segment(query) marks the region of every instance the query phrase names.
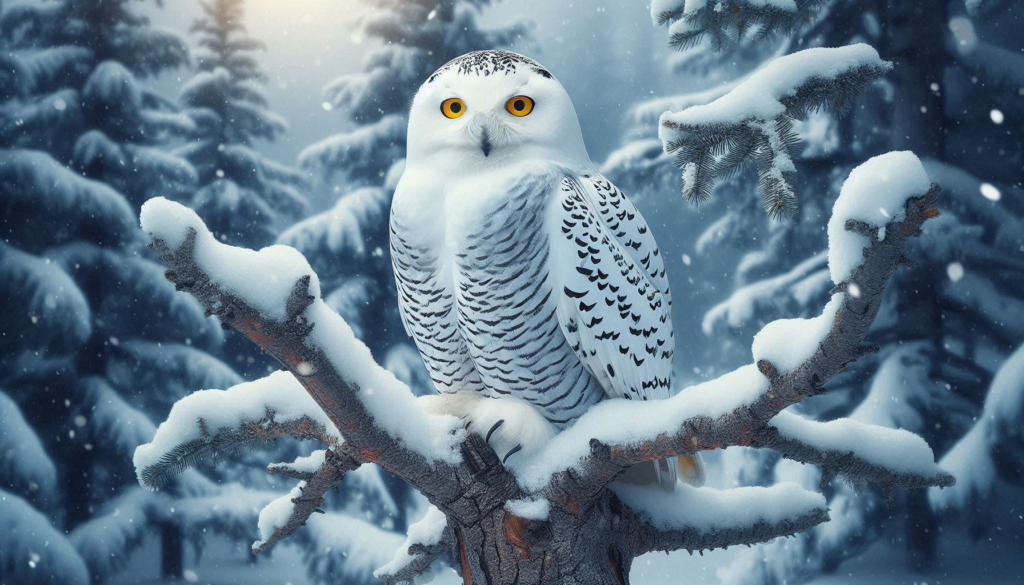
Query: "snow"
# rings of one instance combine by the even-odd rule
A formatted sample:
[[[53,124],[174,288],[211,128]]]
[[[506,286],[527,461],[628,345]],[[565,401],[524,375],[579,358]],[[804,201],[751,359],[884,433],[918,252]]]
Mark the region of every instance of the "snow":
[[[972,511],[981,501],[989,500],[1002,471],[1011,476],[1016,472],[1011,469],[1001,470],[994,457],[997,451],[1006,451],[1001,459],[1005,462],[1020,461],[1020,425],[1024,415],[1024,346],[1020,346],[1002,365],[991,382],[982,413],[970,431],[954,445],[940,461],[941,467],[957,477],[957,483],[953,487],[944,489],[930,488],[928,495],[931,506],[937,511],[954,510]]]
[[[716,418],[754,401],[768,389],[768,380],[752,365],[747,365],[713,380],[684,389],[671,398],[654,402],[614,399],[601,402],[585,413],[574,425],[558,434],[537,455],[533,460],[513,469],[521,486],[528,492],[537,492],[548,484],[553,474],[576,467],[591,453],[590,440],[596,439],[606,444],[629,446],[656,439],[661,434],[676,432],[685,420],[698,416]]]
[[[821,281],[823,276],[828,279],[824,267],[827,255],[823,252],[802,261],[789,272],[770,278],[752,283],[733,292],[728,299],[715,306],[705,314],[702,323],[702,330],[708,336],[714,332],[716,325],[724,324],[733,330],[747,325],[758,315],[771,310],[781,301],[790,296],[794,297],[798,304],[803,305],[810,301],[816,294],[828,289]]]
[[[87,377],[82,382],[83,389],[92,407],[88,414],[91,431],[98,437],[103,437],[105,449],[116,449],[121,455],[131,455],[138,446],[144,444],[153,438],[156,428],[146,415],[129,404],[100,377]]]
[[[905,203],[911,197],[924,195],[930,187],[930,181],[921,162],[911,151],[896,151],[874,157],[854,169],[844,183],[839,196],[834,205],[828,225],[829,249],[829,267],[833,282],[837,284],[847,281],[863,260],[863,249],[870,244],[866,236],[846,230],[846,223],[853,219],[877,227],[883,227],[893,221],[902,221]]]
[[[301,221],[282,233],[278,238],[277,243],[294,247],[308,256],[315,252],[335,254],[345,257],[362,257],[366,255],[365,244],[369,238],[367,232],[376,228],[387,215],[389,199],[384,191],[379,188],[368,187],[359,189],[342,196],[331,210],[325,212]]]
[[[76,345],[85,341],[92,334],[91,312],[87,299],[73,279],[56,264],[25,253],[0,241],[0,277],[7,300],[6,310],[24,315],[38,327],[30,339],[26,340],[25,347],[46,347],[55,354],[63,349],[72,350]]]
[[[767,487],[741,487],[722,490],[706,487],[699,488],[680,483],[672,493],[654,487],[615,483],[609,486],[621,500],[655,528],[661,530],[679,530],[694,529],[699,534],[712,533],[719,530],[749,527],[759,522],[775,524],[820,510],[827,510],[826,499],[820,494],[806,490],[794,483],[786,482]]]
[[[159,520],[163,519],[167,508],[162,496],[134,487],[106,502],[100,511],[89,520],[75,528],[69,539],[86,563],[91,573],[99,580],[111,577],[124,567],[133,551],[140,546],[147,531]]]
[[[287,464],[287,467],[298,472],[314,473],[322,467],[325,461],[326,454],[326,450],[320,449],[312,452],[310,455],[297,457],[293,462]],[[272,464],[270,468],[274,467],[279,464]]]
[[[45,153],[25,150],[0,150],[0,188],[4,193],[9,205],[16,208],[40,206],[46,208],[48,218],[66,219],[75,218],[75,224],[65,237],[72,237],[79,234],[95,236],[95,232],[115,234],[117,239],[123,242],[131,242],[136,236],[134,213],[124,197],[106,184],[86,179],[69,170]],[[89,230],[92,227],[101,225],[102,229]],[[61,222],[62,234],[66,231]]]
[[[505,507],[506,511],[516,516],[530,520],[542,521],[547,520],[550,510],[550,503],[547,499],[541,498],[536,499],[529,499],[511,500],[506,502]]]
[[[417,544],[428,546],[440,543],[447,525],[447,520],[443,512],[433,506],[429,506],[423,518],[417,522],[410,525],[406,539],[397,549],[393,558],[386,564],[374,571],[373,576],[380,579],[388,575],[393,575],[404,568],[416,558],[408,553],[410,546]],[[430,580],[425,578],[424,583]]]
[[[295,503],[293,501],[302,497],[302,493],[306,485],[306,481],[300,481],[290,492],[274,500],[265,506],[259,514],[258,525],[260,539],[254,542],[251,547],[254,552],[268,542],[278,530],[283,529],[287,524],[294,510]]]
[[[295,537],[300,538],[310,552],[306,557],[308,570],[311,575],[319,575],[323,582],[360,583],[372,582],[374,571],[390,562],[403,542],[403,537],[396,533],[384,530],[366,521],[344,514],[329,512],[325,514],[314,514],[307,522],[307,526],[296,532]]]
[[[662,115],[658,134],[666,144],[674,139],[674,131],[665,125],[702,126],[717,124],[737,124],[750,119],[767,122],[784,113],[786,109],[781,100],[792,95],[798,87],[810,79],[817,77],[834,77],[861,67],[870,66],[887,69],[890,64],[879,57],[875,49],[865,44],[856,44],[844,47],[807,49],[773,60],[723,96],[708,104],[693,106],[677,113],[667,112]]]
[[[752,350],[755,363],[764,360],[773,365],[780,374],[785,374],[793,371],[812,357],[831,329],[844,298],[842,293],[835,293],[818,317],[810,318],[781,319],[769,323],[756,334],[753,341]]]
[[[256,252],[224,245],[216,241],[196,214],[185,207],[161,198],[148,201],[142,208],[142,229],[165,241],[172,250],[181,245],[189,228],[197,230],[195,254],[197,263],[210,275],[211,281],[219,284],[249,302],[263,314],[272,319],[284,319],[286,301],[299,277],[311,275],[310,294],[316,298],[303,315],[314,327],[307,340],[308,344],[321,349],[338,371],[359,390],[357,396],[367,408],[381,429],[430,461],[439,460],[454,464],[461,460],[458,444],[465,431],[455,417],[424,414],[411,391],[389,372],[377,365],[367,347],[355,337],[350,327],[320,299],[319,281],[302,255],[293,248],[277,245]],[[174,434],[186,432],[186,426],[179,422]],[[249,400],[246,408],[255,408],[259,405]],[[282,388],[299,386],[293,380],[290,386],[282,382]],[[197,415],[202,411],[197,409],[190,414]],[[202,401],[190,403],[199,406]]]
[[[16,403],[6,394],[0,390],[0,481],[6,490],[14,490],[20,495],[41,503],[56,503],[57,495],[57,469],[40,440],[20,411]]]
[[[898,472],[913,474],[928,478],[937,477],[941,472],[934,460],[933,452],[924,439],[908,431],[872,425],[849,419],[839,419],[827,422],[812,421],[784,410],[771,420],[770,424],[777,429],[781,435],[824,450],[831,450],[843,453],[853,452],[857,457],[869,463]]]
[[[275,320],[285,319],[286,301],[292,292],[294,284],[304,276],[311,276],[310,294],[320,296],[319,280],[303,256],[293,248],[277,245],[257,251],[226,246],[217,242],[196,213],[186,207],[158,196],[146,202],[141,209],[141,228],[156,238],[163,239],[172,251],[184,242],[187,230],[191,228],[196,229],[195,256],[198,265],[211,276],[212,280],[231,292],[243,297],[264,315]]]
[[[268,409],[274,413],[274,420],[279,423],[294,421],[307,417],[323,426],[328,436],[340,441],[340,435],[334,426],[313,399],[290,372],[277,371],[262,379],[237,385],[227,390],[205,390],[193,393],[177,402],[172,408],[167,418],[158,428],[151,442],[137,448],[134,455],[135,468],[140,475],[147,467],[158,464],[165,455],[181,444],[203,438],[203,430],[197,422],[202,418],[206,430],[212,434],[221,429],[236,429],[244,422],[261,420],[265,417]]]
[[[994,202],[999,201],[1001,197],[1001,193],[999,189],[989,183],[982,182],[979,189],[982,196],[989,200]]]
[[[120,63],[113,61],[104,61],[97,66],[83,87],[83,98],[88,102],[94,102],[95,106],[112,108],[119,112],[129,109],[133,111],[142,108],[142,93],[131,72]]]
[[[358,168],[368,166],[376,167],[381,164],[404,156],[404,149],[395,145],[404,145],[407,123],[404,115],[390,114],[373,123],[362,126],[351,132],[330,137],[314,144],[301,151],[298,158],[301,167],[317,171],[327,171],[340,168]]]
[[[51,526],[47,518],[20,498],[0,489],[0,534],[4,535],[3,544],[0,548],[0,565],[4,570],[2,578],[8,583],[59,583],[67,585],[87,585],[91,583],[90,574],[84,562],[63,534]]]
[[[657,26],[661,24],[661,18],[664,13],[673,14],[678,12],[684,7],[684,0],[652,0],[650,4],[652,20],[653,24]],[[695,0],[685,0],[685,5],[690,5]]]

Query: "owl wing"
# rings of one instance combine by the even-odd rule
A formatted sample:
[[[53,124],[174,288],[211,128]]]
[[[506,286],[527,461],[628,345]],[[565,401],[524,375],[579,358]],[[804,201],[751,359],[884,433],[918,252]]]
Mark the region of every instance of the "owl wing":
[[[645,219],[631,201],[609,180],[600,174],[583,175],[580,183],[598,215],[614,236],[630,256],[644,271],[650,280],[661,292],[665,304],[671,307],[671,296],[664,259]]]
[[[576,354],[610,397],[644,400],[669,397],[674,341],[669,305],[663,293],[652,281],[654,277],[629,252],[608,223],[602,219],[591,195],[576,177],[568,176],[562,180],[557,202],[553,203],[556,217],[552,242],[558,261],[559,284],[557,314],[562,331]],[[624,209],[625,198],[620,197],[619,208]],[[643,220],[637,213],[630,221]],[[662,267],[658,272],[662,279],[665,273]]]

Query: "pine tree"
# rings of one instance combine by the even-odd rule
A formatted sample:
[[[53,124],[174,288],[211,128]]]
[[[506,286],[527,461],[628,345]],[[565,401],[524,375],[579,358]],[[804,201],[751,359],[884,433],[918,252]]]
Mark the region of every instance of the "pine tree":
[[[714,3],[666,1],[651,5],[655,24],[668,24],[671,43],[685,52],[675,65],[687,71],[720,67],[734,75],[733,81],[699,94],[681,96],[638,108],[676,111],[662,118],[661,130],[667,154],[635,148],[618,152],[615,167],[628,174],[644,161],[663,166],[675,162],[682,170],[683,192],[699,202],[712,196],[711,212],[720,215],[695,243],[698,250],[729,244],[740,257],[731,275],[733,294],[705,314],[704,332],[728,337],[718,350],[736,360],[746,348],[736,342],[772,319],[815,311],[831,286],[820,219],[828,213],[839,184],[858,160],[887,150],[908,149],[925,158],[929,175],[945,189],[942,214],[907,254],[919,262],[915,270],[897,273],[870,338],[880,346],[877,356],[856,361],[823,398],[806,405],[808,414],[827,420],[839,416],[920,432],[939,453],[950,452],[943,463],[971,480],[945,494],[907,494],[889,511],[875,491],[861,495],[836,481],[828,489],[835,518],[827,538],[818,531],[741,556],[725,573],[728,583],[793,581],[836,569],[842,561],[861,552],[883,535],[886,522],[904,532],[909,566],[920,571],[934,565],[940,513],[992,508],[992,487],[999,479],[1019,485],[1020,456],[1024,451],[1017,434],[1003,430],[1019,414],[1019,387],[996,379],[997,368],[1024,342],[1024,329],[1005,316],[1024,308],[1020,284],[1022,246],[1019,163],[1024,147],[1005,124],[1021,117],[1020,43],[1000,23],[1021,15],[1020,7],[1007,3],[969,3],[964,7],[924,2],[822,2],[766,3],[735,0]],[[781,99],[779,112],[761,119],[693,119],[700,109],[688,107],[711,102],[745,80],[760,63],[810,47],[840,47],[864,38],[895,65],[891,72],[878,71],[885,85],[866,86],[862,70],[847,81],[820,78]],[[813,484],[819,480],[774,458],[727,452],[726,465],[738,468],[743,483],[763,484],[785,477]],[[755,191],[764,209],[796,216],[782,223],[751,212]],[[985,398],[1006,408],[998,424],[980,415],[991,408]],[[979,523],[958,515],[977,534],[984,532]],[[790,164],[772,165],[787,155]]]
[[[177,151],[197,169],[199,186],[190,204],[220,234],[230,241],[256,247],[268,244],[280,230],[308,212],[308,205],[301,191],[306,182],[303,173],[271,160],[255,150],[257,140],[272,141],[287,130],[284,119],[268,110],[268,103],[259,85],[266,79],[252,53],[265,49],[261,42],[248,36],[243,25],[243,0],[214,0],[210,2],[200,2],[204,15],[192,24],[192,31],[198,33],[200,47],[195,56],[199,72],[182,90],[181,99],[196,127],[189,143]]]
[[[236,373],[211,355],[223,343],[223,333],[204,319],[200,305],[176,293],[146,249],[135,218],[140,203],[157,194],[179,197],[195,188],[198,173],[187,160],[164,151],[166,143],[196,128],[193,120],[180,114],[168,100],[146,88],[140,81],[187,64],[188,45],[176,35],[152,27],[123,0],[55,1],[7,6],[0,15],[0,60],[0,215],[3,219],[0,268],[3,305],[0,368],[5,439],[25,454],[24,463],[3,468],[4,514],[16,524],[4,532],[3,573],[19,582],[78,582],[104,580],[120,569],[145,533],[160,528],[165,538],[165,575],[181,575],[181,520],[163,499],[175,494],[196,493],[213,488],[194,474],[159,493],[138,490],[131,466],[124,463],[138,445],[150,440],[156,428],[150,420],[164,416],[186,387],[225,387],[240,381]],[[30,564],[19,543],[28,532],[23,524],[45,516],[54,528],[34,527],[35,537],[51,543],[50,551]]]

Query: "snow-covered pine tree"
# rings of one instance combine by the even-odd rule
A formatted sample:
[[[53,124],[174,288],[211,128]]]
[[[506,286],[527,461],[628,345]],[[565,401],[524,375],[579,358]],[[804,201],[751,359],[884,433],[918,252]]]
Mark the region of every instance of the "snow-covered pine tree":
[[[3,574],[19,582],[100,582],[123,566],[132,549],[146,533],[161,529],[168,575],[181,575],[181,522],[162,501],[167,493],[140,492],[124,459],[156,431],[151,419],[163,417],[184,388],[231,386],[239,376],[209,353],[222,345],[223,333],[204,319],[199,305],[177,294],[148,254],[134,217],[140,202],[159,193],[179,196],[195,187],[196,173],[188,161],[160,149],[167,140],[193,128],[191,119],[179,114],[168,100],[145,88],[139,80],[186,64],[188,47],[180,37],[150,26],[125,0],[54,1],[8,5],[0,15],[0,93],[0,216],[4,217],[0,250],[0,296],[4,310],[0,318],[0,388],[4,394],[3,423],[6,445],[17,444],[17,465],[3,464],[3,509]],[[192,477],[169,488],[200,491],[208,485]],[[44,518],[47,522],[27,530],[23,523]]]
[[[268,109],[268,104],[260,86],[265,77],[252,53],[265,49],[263,43],[249,36],[243,23],[243,0],[212,0],[200,3],[204,15],[192,24],[192,31],[198,34],[200,47],[193,53],[198,72],[182,89],[180,98],[196,128],[191,134],[189,142],[176,152],[192,163],[198,174],[199,187],[190,203],[215,231],[227,240],[255,247],[269,244],[283,228],[309,212],[308,203],[302,192],[307,183],[301,171],[273,161],[256,150],[256,141],[272,141],[288,129],[285,120]]]
[[[735,75],[731,82],[697,95],[682,96],[657,104],[677,113],[663,116],[662,135],[668,155],[647,151],[660,165],[674,160],[683,170],[683,191],[701,199],[717,186],[721,217],[695,242],[698,251],[718,242],[732,244],[741,256],[732,274],[734,293],[704,316],[705,333],[736,334],[719,347],[721,354],[735,360],[743,338],[774,317],[812,312],[831,286],[823,251],[826,235],[818,227],[855,160],[889,149],[911,149],[923,157],[930,176],[943,185],[950,202],[908,254],[919,264],[916,270],[897,275],[871,337],[881,348],[876,357],[857,362],[823,397],[803,405],[807,414],[827,420],[839,416],[920,432],[961,471],[986,477],[960,488],[962,495],[932,499],[939,512],[978,502],[979,485],[992,486],[996,476],[1019,484],[1020,440],[994,441],[1007,423],[980,422],[971,430],[990,393],[1016,417],[1014,386],[994,380],[994,373],[1024,339],[1024,328],[1005,316],[1024,308],[1020,285],[1022,238],[1019,165],[1024,149],[1005,124],[1022,116],[1019,94],[1024,84],[1020,41],[1005,24],[1023,13],[1014,3],[834,2],[701,2],[666,0],[651,4],[655,24],[669,24],[670,42],[687,53],[676,63],[686,71],[721,62]],[[897,502],[897,514],[886,510],[878,492],[858,493],[837,482],[829,488],[832,508],[841,511],[827,532],[817,531],[741,556],[726,574],[729,583],[793,581],[831,570],[881,537],[886,523],[903,532],[910,567],[924,570],[934,563],[938,522],[923,493],[908,494]],[[839,47],[866,39],[895,65],[883,82],[857,96],[859,75],[846,85],[826,74],[778,94],[777,110],[747,117],[729,117],[738,101],[721,95],[758,76],[750,72],[766,60],[813,47]],[[774,458],[727,452],[727,463],[739,465],[741,482],[762,484],[784,477],[817,482]],[[748,213],[755,188],[747,167],[757,170],[762,205],[785,212],[790,196],[801,200],[798,217],[786,222],[767,221]],[[775,68],[779,90],[791,81],[796,62]],[[642,157],[629,156],[617,166],[627,168]],[[829,111],[849,114],[832,120]],[[1008,465],[984,465],[995,459]]]
[[[362,42],[379,41],[383,45],[369,52],[363,72],[334,79],[325,89],[327,105],[344,116],[345,131],[311,145],[299,155],[300,166],[314,175],[325,197],[336,200],[333,208],[300,222],[281,234],[277,242],[297,248],[308,258],[320,276],[326,302],[346,319],[383,365],[420,393],[434,391],[417,351],[410,344],[399,317],[388,243],[388,221],[391,198],[404,164],[407,105],[423,80],[448,60],[474,50],[516,46],[529,41],[531,27],[526,22],[490,29],[480,27],[478,16],[492,0],[387,0],[373,3],[357,23],[352,38]],[[399,510],[393,521],[398,530],[404,531],[414,492],[404,483],[383,472]]]

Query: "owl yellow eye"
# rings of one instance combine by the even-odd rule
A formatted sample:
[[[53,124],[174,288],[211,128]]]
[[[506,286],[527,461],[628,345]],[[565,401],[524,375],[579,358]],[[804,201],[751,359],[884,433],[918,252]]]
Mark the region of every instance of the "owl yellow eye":
[[[534,100],[532,98],[525,96],[515,96],[507,101],[506,106],[507,111],[513,115],[519,117],[523,117],[528,115],[533,111],[535,104]]]
[[[441,110],[444,116],[451,119],[458,118],[464,114],[466,107],[464,101],[458,98],[449,98],[442,102],[441,106]]]

